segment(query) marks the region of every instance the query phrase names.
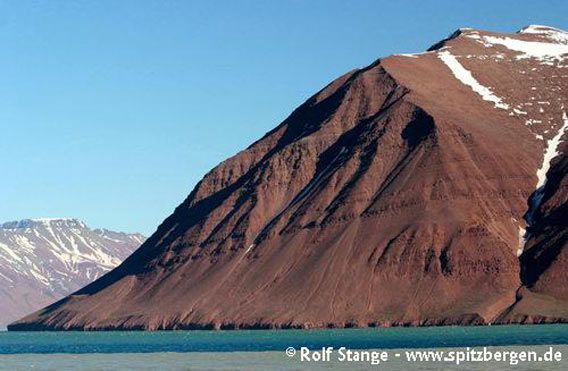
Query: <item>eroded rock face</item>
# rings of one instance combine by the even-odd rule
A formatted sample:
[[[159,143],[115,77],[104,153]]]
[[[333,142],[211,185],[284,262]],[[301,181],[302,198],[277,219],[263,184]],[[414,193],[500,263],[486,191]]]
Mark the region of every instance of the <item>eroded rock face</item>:
[[[568,317],[568,172],[568,156],[561,156],[556,157],[548,174],[545,186],[541,190],[541,200],[534,213],[534,226],[529,229],[529,234],[525,247],[525,252],[521,255],[520,260],[522,270],[521,275],[523,285],[519,290],[516,303],[501,315],[500,321],[510,323],[540,323],[565,322]],[[561,153],[565,153],[568,149],[568,143],[561,143]]]
[[[213,169],[145,244],[114,271],[60,302],[14,323],[9,329],[115,329],[290,328],[415,325],[476,324],[499,322],[564,321],[568,318],[566,288],[566,164],[562,145],[568,86],[568,37],[563,31],[533,25],[513,35],[463,29],[421,54],[391,56],[338,78],[293,112],[285,121],[248,148]],[[529,200],[538,189],[545,196],[529,210]],[[527,227],[524,217],[530,210],[535,217]],[[551,160],[551,143],[561,144]]]

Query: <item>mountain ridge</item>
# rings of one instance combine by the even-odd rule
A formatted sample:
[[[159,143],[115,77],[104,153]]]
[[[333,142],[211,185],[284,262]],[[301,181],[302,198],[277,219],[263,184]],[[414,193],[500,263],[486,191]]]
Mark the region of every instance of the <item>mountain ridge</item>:
[[[565,139],[568,69],[565,38],[544,26],[530,26],[515,34],[463,29],[425,53],[393,55],[343,75],[311,97],[278,126],[243,151],[212,169],[139,250],[114,270],[75,294],[10,326],[9,330],[253,328],[291,328],[558,322],[568,322],[568,295],[557,288],[566,278],[566,228],[556,217],[566,206]],[[528,227],[524,217],[533,206],[535,218]],[[101,303],[116,297],[113,307]],[[532,269],[532,261],[544,270]]]
[[[75,218],[35,218],[0,223],[0,278],[2,285],[0,292],[0,326],[4,326],[8,323],[29,312],[51,303],[79,289],[115,267],[145,240],[141,234],[129,234],[100,229],[91,230],[84,222]]]

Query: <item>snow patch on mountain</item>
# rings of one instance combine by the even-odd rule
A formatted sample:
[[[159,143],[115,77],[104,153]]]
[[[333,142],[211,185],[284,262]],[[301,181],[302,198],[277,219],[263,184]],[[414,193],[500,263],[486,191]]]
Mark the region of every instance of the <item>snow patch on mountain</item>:
[[[568,116],[564,110],[562,116],[563,124],[554,137],[547,141],[547,144],[545,150],[541,167],[538,169],[536,174],[538,179],[535,192],[534,193],[529,201],[529,209],[525,215],[525,219],[529,227],[535,223],[535,217],[544,196],[544,191],[547,179],[546,175],[551,165],[551,161],[556,157],[561,154],[558,149],[559,144],[562,142],[562,138],[568,131]],[[524,245],[530,236],[530,234],[526,233],[523,236],[523,244],[518,255],[520,255],[524,249]]]
[[[524,250],[524,246],[526,242],[525,235],[526,237],[526,229],[520,226],[518,226],[519,243],[518,248],[516,252],[517,257],[520,257],[522,254]]]
[[[518,53],[515,58],[518,60],[529,59],[537,59],[541,64],[550,65],[558,65],[558,62],[566,61],[568,58],[568,34],[564,31],[550,27],[533,25],[522,29],[518,34],[540,35],[539,41],[530,41],[517,38],[498,36],[474,34],[469,34],[465,36],[483,44],[487,47],[492,47],[496,45],[500,45]]]
[[[554,61],[563,61],[568,53],[568,45],[554,43],[535,41],[527,41],[509,38],[507,37],[483,36],[483,39],[490,44],[497,44],[502,45],[511,50],[522,53],[516,57],[518,60],[530,58],[535,58],[545,64],[550,64]]]
[[[568,129],[568,117],[566,113],[567,112],[563,112],[563,121],[564,123],[555,136],[547,142],[547,146],[544,153],[543,162],[541,166],[537,171],[537,176],[538,180],[536,188],[537,189],[545,185],[546,180],[546,174],[550,168],[551,162],[554,158],[560,154],[558,147],[562,140],[563,135],[565,134]]]
[[[547,38],[556,42],[561,43],[568,44],[568,32],[560,29],[548,26],[538,25],[530,25],[517,32],[523,34],[528,34],[541,35]]]
[[[0,289],[0,327],[7,323],[54,301],[90,283],[118,265],[136,249],[146,238],[140,234],[129,234],[102,229],[92,230],[80,220],[71,218],[40,218],[21,220],[0,224]]]
[[[448,66],[456,78],[467,86],[471,87],[473,91],[480,95],[483,100],[493,102],[497,108],[508,110],[510,106],[503,102],[501,98],[495,95],[492,90],[479,83],[473,76],[471,72],[462,66],[455,56],[448,51],[444,51],[439,53],[438,52],[438,57]]]

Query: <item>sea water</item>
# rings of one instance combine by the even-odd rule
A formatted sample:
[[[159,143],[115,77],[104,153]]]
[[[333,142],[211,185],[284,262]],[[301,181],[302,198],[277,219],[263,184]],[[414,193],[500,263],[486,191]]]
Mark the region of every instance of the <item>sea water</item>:
[[[394,328],[308,330],[184,331],[142,332],[0,332],[0,369],[46,369],[53,370],[76,369],[95,370],[138,369],[211,370],[328,369],[435,370],[441,369],[456,370],[512,369],[519,370],[568,370],[568,325],[527,325],[521,326]],[[562,362],[534,363],[526,362],[513,365],[507,362],[465,362],[458,365],[453,362],[408,362],[404,352],[414,349],[454,350],[479,349],[486,347],[492,352],[498,351],[503,352],[538,351],[540,355],[551,349],[562,354]],[[389,361],[378,364],[367,362],[340,362],[337,357],[340,347],[347,349],[385,351],[390,355]],[[316,356],[318,351],[328,349],[332,357],[319,361],[299,359],[301,348],[312,350]],[[289,347],[298,351],[292,355],[286,353]]]

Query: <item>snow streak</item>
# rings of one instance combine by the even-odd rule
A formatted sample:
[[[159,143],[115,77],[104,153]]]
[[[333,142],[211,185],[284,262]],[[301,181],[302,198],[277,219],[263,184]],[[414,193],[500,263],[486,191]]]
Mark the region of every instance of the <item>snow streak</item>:
[[[438,56],[450,69],[456,78],[466,85],[472,88],[473,91],[480,95],[483,100],[493,102],[496,108],[505,109],[506,111],[510,107],[505,103],[488,88],[479,83],[473,76],[470,71],[466,69],[462,66],[454,55],[447,51],[443,51],[438,54]]]

